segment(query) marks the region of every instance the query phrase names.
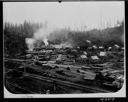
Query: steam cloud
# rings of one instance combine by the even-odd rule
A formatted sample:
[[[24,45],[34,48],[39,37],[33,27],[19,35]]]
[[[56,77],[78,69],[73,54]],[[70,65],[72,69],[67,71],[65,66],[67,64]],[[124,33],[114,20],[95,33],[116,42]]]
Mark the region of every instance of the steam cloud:
[[[46,47],[47,46],[49,45],[48,40],[48,38],[47,38],[49,34],[53,31],[53,28],[49,26],[46,26],[45,24],[45,26],[41,28],[36,32],[34,33],[33,38],[26,38],[26,43],[28,47],[28,49],[32,51],[34,47],[38,47],[39,46],[35,46],[35,43],[38,43],[40,40],[40,42],[43,41]],[[37,45],[38,45],[39,44],[37,44]]]
[[[43,41],[46,46],[48,45],[48,41],[47,36],[48,36],[50,32],[51,31],[46,28],[43,28],[39,29],[35,34],[34,32],[34,36],[33,39],[38,40],[39,40]]]
[[[26,38],[25,41],[26,39],[26,43],[27,45],[29,50],[32,51],[34,47],[34,42],[36,41],[32,38]]]

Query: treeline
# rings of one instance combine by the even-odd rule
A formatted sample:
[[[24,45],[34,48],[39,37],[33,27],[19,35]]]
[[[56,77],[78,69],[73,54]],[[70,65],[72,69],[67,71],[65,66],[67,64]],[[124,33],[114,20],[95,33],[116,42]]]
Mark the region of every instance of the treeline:
[[[101,45],[105,47],[114,45],[115,44],[119,44],[117,45],[123,46],[123,42],[122,39],[121,39],[124,33],[124,22],[121,22],[120,25],[115,27],[103,29],[103,30],[94,29],[89,31],[72,31],[69,29],[62,29],[56,30],[52,32],[51,33],[48,37],[48,41],[50,44],[54,44],[69,43],[73,46],[78,46],[85,49],[90,45],[88,44],[87,44],[86,40],[90,40],[93,44],[100,46],[102,46]],[[22,53],[23,53],[28,49],[26,44],[25,42],[25,38],[32,38],[34,33],[39,29],[43,27],[43,24],[35,23],[31,23],[26,21],[22,24],[14,24],[7,22],[4,23],[4,54],[7,55],[14,57],[16,57],[17,54]],[[45,44],[41,41],[35,41],[38,43],[35,45],[40,46]],[[44,25],[45,27],[45,24]]]
[[[117,45],[123,46],[123,38],[122,40],[124,33],[124,22],[121,22],[119,26],[115,26],[115,27],[108,28],[101,30],[95,29],[88,31],[72,31],[65,29],[60,30],[56,31],[55,31],[49,35],[49,38],[50,42],[54,42],[56,44],[67,42],[69,42],[73,46],[77,46],[85,48],[89,46],[89,45],[86,41],[86,40],[90,40],[92,43],[93,44],[100,46],[102,46],[106,47],[114,45],[115,44],[119,44]]]
[[[4,54],[7,55],[11,56],[12,57],[16,57],[16,55],[20,53],[24,53],[27,48],[27,46],[25,42],[25,38],[30,38],[34,35],[32,34],[37,31],[42,25],[41,24],[31,23],[26,21],[22,24],[14,24],[7,22],[4,23]]]
[[[66,42],[68,40],[68,36],[70,32],[69,30],[65,29],[57,29],[59,30],[54,30],[53,33],[52,31],[48,37],[48,39],[49,43],[54,44],[60,44]]]
[[[124,25],[122,25],[115,27],[111,28],[107,28],[103,30],[99,30],[95,29],[85,32],[70,32],[68,35],[68,39],[70,39],[75,46],[86,47],[88,47],[88,42],[87,44],[86,40],[90,40],[92,43],[93,44],[97,45],[98,46],[106,46],[104,47],[113,46],[115,44],[117,44],[121,46],[123,46],[123,42],[122,39],[124,32]]]

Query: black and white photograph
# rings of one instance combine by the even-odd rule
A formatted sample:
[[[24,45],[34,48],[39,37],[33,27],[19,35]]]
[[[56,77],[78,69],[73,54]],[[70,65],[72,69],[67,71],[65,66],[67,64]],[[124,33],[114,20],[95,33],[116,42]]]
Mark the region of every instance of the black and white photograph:
[[[84,97],[89,96],[106,96],[111,97],[114,93],[114,96],[122,97],[125,96],[126,87],[125,60],[125,12],[124,1],[114,1],[110,2],[104,1],[95,2],[97,1],[90,2],[84,1],[82,2],[64,2],[60,3],[56,2],[3,2],[3,51],[4,49],[3,59],[4,93],[5,98],[6,97],[25,97],[23,96],[32,97],[36,96],[42,97],[46,97],[50,95],[58,95],[70,97],[82,96]],[[26,96],[30,94],[32,96]]]

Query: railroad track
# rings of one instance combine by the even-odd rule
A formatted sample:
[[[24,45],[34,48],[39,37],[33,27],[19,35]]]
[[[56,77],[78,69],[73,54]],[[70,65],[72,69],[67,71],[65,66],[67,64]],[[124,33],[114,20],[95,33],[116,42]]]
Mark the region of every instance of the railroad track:
[[[107,93],[112,92],[104,89],[102,89],[95,87],[91,87],[87,85],[83,85],[75,83],[70,82],[68,81],[64,81],[59,79],[48,77],[41,76],[33,74],[27,73],[24,74],[24,75],[30,78],[34,79],[38,80],[36,79],[49,82],[55,82],[59,85],[66,86],[78,89],[88,91],[94,93],[98,93],[96,92],[100,93],[99,92],[103,93]],[[4,60],[19,61],[23,61],[27,62],[28,61],[33,61],[31,60],[14,59],[11,59],[5,58]],[[31,68],[36,69],[34,67]],[[61,67],[63,66],[61,65],[60,65]],[[37,67],[36,70],[38,69]]]
[[[21,62],[19,61],[23,62],[32,61],[34,60],[28,59],[14,59],[8,58],[4,58],[4,61],[9,61],[7,60],[14,61],[18,61]]]
[[[9,86],[7,85],[11,86],[10,85],[16,88],[22,89],[23,90],[32,94],[36,94],[36,92],[31,91],[18,85],[13,83],[6,80],[6,85]]]
[[[25,74],[24,75],[24,76],[29,77],[33,79],[36,79],[49,82],[54,82],[59,85],[66,86],[78,89],[85,91],[83,90],[87,91],[87,90],[93,93],[99,93],[100,92],[107,93],[112,92],[107,90],[95,88],[84,85],[82,85],[74,83],[67,81],[63,81],[58,79],[46,77],[32,74],[27,73]]]

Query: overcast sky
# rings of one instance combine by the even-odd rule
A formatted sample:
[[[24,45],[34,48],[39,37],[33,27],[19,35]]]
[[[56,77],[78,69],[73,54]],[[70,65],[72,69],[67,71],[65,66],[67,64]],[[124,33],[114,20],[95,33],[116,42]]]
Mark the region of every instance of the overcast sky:
[[[23,23],[25,20],[33,22],[42,22],[42,23],[46,21],[51,25],[55,27],[59,27],[63,28],[64,27],[68,27],[68,26],[72,29],[84,29],[84,26],[87,26],[88,29],[95,28],[102,28],[107,25],[107,21],[108,23],[108,25],[112,25],[112,26],[118,21],[116,20],[122,21],[124,18],[124,2],[122,1],[114,2],[108,2],[102,1],[104,2],[64,2],[60,3],[56,2],[4,2],[3,5],[3,17],[4,21],[15,23],[20,24],[18,23]]]

